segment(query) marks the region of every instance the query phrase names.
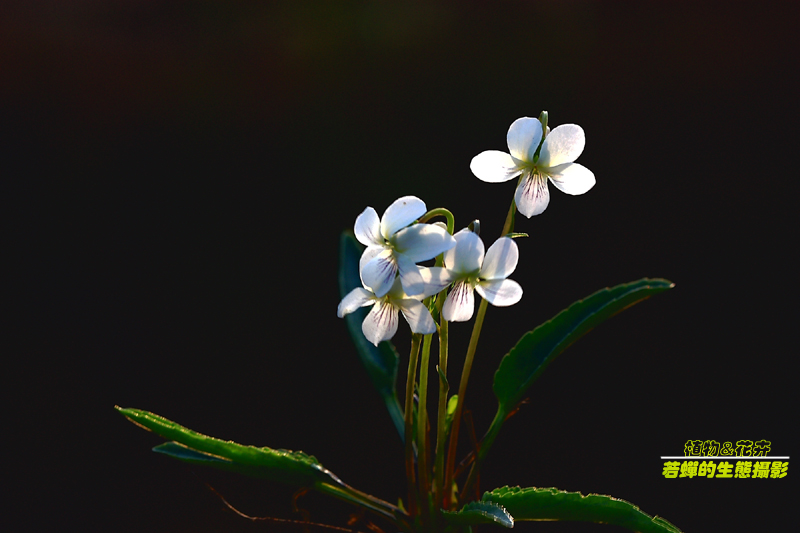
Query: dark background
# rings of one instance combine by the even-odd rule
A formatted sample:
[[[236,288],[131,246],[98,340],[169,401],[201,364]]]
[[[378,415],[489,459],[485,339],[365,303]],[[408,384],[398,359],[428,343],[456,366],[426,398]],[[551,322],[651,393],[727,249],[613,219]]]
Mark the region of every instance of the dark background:
[[[273,531],[279,527],[238,518],[204,485],[209,483],[246,514],[293,519],[290,488],[189,467],[148,451],[161,440],[128,423],[112,409],[115,404],[151,410],[203,433],[243,443],[305,450],[351,485],[393,502],[404,493],[402,447],[335,314],[338,237],[368,204],[381,213],[396,197],[411,194],[454,211],[458,228],[479,217],[487,242],[498,234],[515,185],[482,183],[469,173],[469,160],[484,149],[506,150],[505,134],[512,120],[549,110],[551,124],[580,123],[588,144],[579,161],[596,173],[597,186],[576,198],[555,191],[544,215],[519,221],[521,260],[514,276],[526,293],[516,307],[489,310],[467,399],[480,433],[488,426],[495,406],[490,380],[499,360],[521,334],[599,288],[645,277],[667,277],[677,286],[602,325],[555,362],[531,390],[530,403],[505,426],[486,465],[482,488],[520,484],[611,494],[666,518],[685,531],[772,531],[789,519],[797,471],[780,480],[664,479],[660,455],[681,455],[686,439],[771,440],[773,455],[797,454],[795,372],[797,201],[797,3],[500,2],[493,6],[450,2],[153,2],[81,0],[4,4],[0,18],[0,148],[8,295],[5,452],[12,476],[6,480],[8,530],[199,531]],[[299,500],[315,520],[344,525],[352,507],[311,494]],[[624,531],[608,525],[520,522],[520,531]],[[456,381],[471,325],[453,326],[451,381]],[[406,365],[408,336],[403,326],[395,339]]]

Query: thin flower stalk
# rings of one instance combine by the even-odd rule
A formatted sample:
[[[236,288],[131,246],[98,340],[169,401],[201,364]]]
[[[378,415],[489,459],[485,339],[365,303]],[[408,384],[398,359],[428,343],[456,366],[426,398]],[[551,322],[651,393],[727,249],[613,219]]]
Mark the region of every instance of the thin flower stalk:
[[[444,216],[447,222],[447,230],[450,235],[453,235],[455,226],[454,221],[454,217],[451,211],[445,208],[436,208],[429,211],[422,216],[419,220],[420,223],[425,223],[434,217],[439,216]]]
[[[499,429],[500,425],[497,420],[493,420],[489,431],[486,436],[482,439],[475,458],[466,480],[459,495],[459,499],[463,499],[469,492],[476,481],[483,461],[495,438]],[[513,231],[514,221],[516,209],[516,202],[513,198],[504,225],[501,235],[507,235]],[[546,127],[547,116],[545,114],[543,123]]]
[[[501,418],[502,414],[499,410],[495,416],[486,435],[481,440],[480,444],[466,480],[460,493],[460,498],[463,498],[471,490],[473,485],[477,482],[478,475],[483,462],[497,435],[500,427],[503,420]]]
[[[488,306],[488,301],[484,299],[479,306],[475,321],[466,356],[458,393],[458,401],[451,428],[447,462],[445,483],[446,487],[452,487],[454,475],[455,461],[460,424],[460,420],[462,415],[466,389],[486,310]],[[449,510],[449,489],[445,495],[445,501],[448,505],[444,508]]]
[[[465,399],[466,389],[484,318],[488,303],[487,299],[482,299],[477,313],[466,355],[458,392],[458,399],[450,433],[444,484],[446,490],[443,496],[444,509],[450,510],[451,505],[450,488],[453,486],[458,437]],[[512,201],[500,236],[508,235],[513,229],[513,222],[516,210],[516,202]]]
[[[339,485],[335,485],[328,483],[321,483],[315,486],[315,490],[355,504],[360,505],[393,521],[400,527],[410,527],[410,515],[401,509],[383,500],[343,484]]]
[[[429,509],[430,485],[428,470],[428,464],[427,427],[428,423],[427,416],[427,398],[428,372],[430,360],[430,349],[432,341],[432,335],[425,335],[423,339],[422,351],[420,364],[419,397],[417,419],[417,476],[421,502],[422,514],[427,514]]]
[[[419,497],[417,492],[414,462],[413,410],[413,401],[414,385],[416,381],[416,369],[418,360],[419,350],[422,339],[422,334],[413,334],[412,338],[408,369],[405,398],[404,439],[406,474],[408,485],[409,510],[412,516],[416,515],[418,511]]]
[[[434,463],[435,480],[433,487],[435,505],[439,507],[443,505],[444,480],[446,436],[446,416],[449,388],[447,380],[449,323],[441,315],[441,307],[447,292],[443,291],[437,301],[440,319],[439,330],[439,364],[438,368],[439,380],[439,392],[437,416],[437,426],[436,449]]]
[[[505,236],[509,234],[514,231],[514,225],[516,209],[516,200],[512,199],[506,219],[503,228],[501,232],[501,236]]]

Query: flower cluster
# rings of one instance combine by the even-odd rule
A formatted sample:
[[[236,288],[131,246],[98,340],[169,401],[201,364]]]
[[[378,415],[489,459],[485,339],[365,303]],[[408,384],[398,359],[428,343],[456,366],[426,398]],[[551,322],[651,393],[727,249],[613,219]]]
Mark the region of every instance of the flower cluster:
[[[367,339],[374,344],[390,339],[397,330],[399,313],[403,314],[414,333],[432,334],[437,326],[424,300],[452,286],[441,308],[442,318],[449,322],[469,321],[474,314],[474,291],[494,306],[511,306],[522,298],[522,289],[518,283],[507,278],[516,268],[519,254],[517,244],[507,236],[501,237],[487,250],[477,233],[466,228],[452,235],[440,224],[418,223],[426,212],[425,202],[414,196],[405,196],[392,203],[380,218],[372,207],[368,207],[357,217],[354,230],[357,240],[366,246],[359,263],[359,272],[363,287],[355,288],[343,298],[338,307],[338,316],[343,317],[361,307],[373,305],[361,327]],[[479,179],[488,182],[502,182],[521,176],[514,197],[516,209],[527,217],[543,213],[549,202],[548,178],[559,189],[571,195],[583,194],[595,185],[594,173],[575,162],[585,147],[585,137],[582,127],[572,124],[561,125],[551,131],[547,126],[547,116],[544,112],[539,119],[524,117],[513,122],[508,131],[507,140],[510,153],[493,150],[485,151],[473,158],[470,168]],[[441,267],[422,267],[417,264],[441,255]]]
[[[428,334],[436,332],[436,325],[428,308],[422,303],[423,299],[438,293],[452,284],[453,288],[442,306],[442,317],[448,321],[468,321],[474,313],[474,290],[495,306],[509,306],[520,300],[523,291],[517,282],[506,279],[516,267],[519,249],[512,239],[503,236],[486,251],[480,236],[465,228],[453,236],[440,224],[414,223],[427,212],[424,202],[415,196],[405,196],[392,203],[380,219],[373,207],[368,207],[357,217],[354,229],[357,240],[366,246],[359,263],[359,271],[363,287],[355,288],[343,298],[336,312],[340,318],[364,306],[373,306],[361,326],[365,337],[374,344],[390,339],[397,332],[399,313],[404,316],[414,333]],[[432,259],[442,253],[444,267],[422,267],[416,263]]]

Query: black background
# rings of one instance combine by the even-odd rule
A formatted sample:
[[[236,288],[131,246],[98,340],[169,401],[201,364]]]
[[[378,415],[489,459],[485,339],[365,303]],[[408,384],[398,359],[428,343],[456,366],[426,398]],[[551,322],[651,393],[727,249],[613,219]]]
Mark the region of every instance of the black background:
[[[305,450],[353,486],[391,501],[404,494],[402,447],[335,314],[338,237],[368,204],[381,213],[396,197],[411,194],[454,211],[458,228],[479,217],[487,242],[499,233],[515,185],[482,183],[469,173],[469,160],[484,149],[506,150],[505,134],[512,120],[548,109],[551,125],[578,123],[586,130],[587,146],[579,161],[596,173],[597,185],[584,196],[570,197],[554,189],[546,213],[516,225],[532,237],[520,241],[521,261],[513,277],[526,291],[516,307],[489,310],[467,399],[481,433],[493,416],[492,375],[500,358],[521,334],[599,288],[645,277],[669,277],[677,286],[602,325],[556,361],[530,391],[530,402],[503,430],[486,465],[481,486],[530,485],[611,494],[666,518],[685,531],[771,531],[790,518],[789,493],[797,494],[796,471],[781,480],[664,479],[660,455],[681,455],[686,439],[771,440],[773,455],[796,454],[796,311],[797,185],[797,6],[791,3],[500,2],[493,6],[455,3],[85,1],[6,4],[0,22],[0,130],[8,292],[5,454],[13,476],[6,478],[9,530],[200,531],[273,531],[277,524],[252,523],[229,512],[204,483],[209,483],[246,514],[293,519],[290,488],[189,467],[148,451],[161,440],[128,423],[112,409],[115,404],[151,410],[201,432],[247,444]],[[313,494],[299,500],[314,520],[344,525],[351,507]],[[520,522],[520,531],[623,531],[608,525]],[[456,382],[471,325],[451,327],[451,380]],[[406,364],[408,333],[402,328],[395,340]]]

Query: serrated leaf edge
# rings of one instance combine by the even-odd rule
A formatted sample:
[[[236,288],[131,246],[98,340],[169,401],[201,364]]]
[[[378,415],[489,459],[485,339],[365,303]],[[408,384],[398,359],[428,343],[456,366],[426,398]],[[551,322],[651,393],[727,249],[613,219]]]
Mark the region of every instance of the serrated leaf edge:
[[[529,487],[523,488],[519,486],[503,486],[484,493],[480,501],[499,504],[491,499],[492,495],[501,498],[507,496],[513,497],[522,496],[531,492],[548,492],[553,495],[563,494],[564,495],[576,495],[583,499],[594,496],[614,501],[618,501],[631,506],[632,510],[637,511],[655,523],[662,526],[674,533],[683,533],[679,528],[664,518],[657,515],[650,515],[642,510],[637,506],[627,500],[597,493],[591,493],[584,495],[580,492],[572,492],[552,487]]]
[[[508,512],[504,506],[496,502],[482,500],[467,503],[458,511],[448,511],[442,510],[442,514],[453,518],[460,517],[465,517],[472,513],[476,513],[490,520],[491,522],[496,523],[508,528],[514,528],[514,517]],[[500,511],[505,517],[507,521],[503,521],[501,518],[485,509],[483,505],[489,505],[492,510]]]

